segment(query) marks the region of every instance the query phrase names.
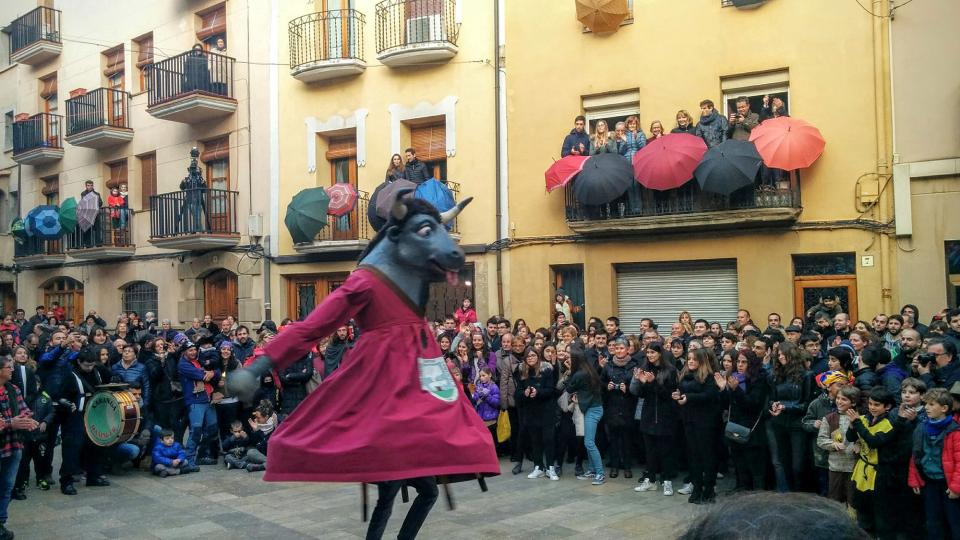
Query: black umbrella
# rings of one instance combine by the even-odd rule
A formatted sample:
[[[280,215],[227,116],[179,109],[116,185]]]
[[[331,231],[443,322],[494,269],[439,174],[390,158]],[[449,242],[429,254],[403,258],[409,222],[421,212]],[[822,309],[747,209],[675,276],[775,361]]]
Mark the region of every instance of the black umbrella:
[[[708,150],[703,159],[696,169],[694,173],[703,191],[726,195],[730,194],[739,189],[753,184],[759,171],[762,159],[756,148],[752,142],[730,139]]]
[[[632,165],[629,160],[618,154],[601,154],[590,157],[584,164],[583,169],[576,177],[573,183],[573,189],[576,200],[582,204],[591,205],[601,205],[612,201],[623,195],[634,182]]]
[[[369,199],[367,209],[367,217],[369,222],[375,231],[379,231],[386,223],[386,219],[382,218],[377,214],[376,203],[381,192],[388,184],[388,182],[383,182],[375,189]]]

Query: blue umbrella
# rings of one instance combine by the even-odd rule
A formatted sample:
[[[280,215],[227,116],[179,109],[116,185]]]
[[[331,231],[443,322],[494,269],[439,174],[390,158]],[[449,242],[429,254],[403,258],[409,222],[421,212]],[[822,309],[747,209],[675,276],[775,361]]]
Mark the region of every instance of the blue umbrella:
[[[27,230],[29,234],[37,236],[45,240],[57,240],[62,234],[62,229],[59,218],[59,210],[57,206],[49,205],[41,205],[33,209],[28,213],[25,221]]]
[[[430,178],[417,186],[413,197],[424,200],[432,204],[439,212],[443,212],[453,208],[456,204],[453,194],[446,184],[435,178]],[[448,223],[446,226],[448,230],[452,230],[453,223]]]

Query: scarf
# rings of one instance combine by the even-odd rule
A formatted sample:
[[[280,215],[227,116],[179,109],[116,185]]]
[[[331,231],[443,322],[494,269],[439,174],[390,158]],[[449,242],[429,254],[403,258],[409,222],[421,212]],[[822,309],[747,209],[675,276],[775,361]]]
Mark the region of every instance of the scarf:
[[[730,374],[734,379],[738,381],[740,387],[745,393],[747,391],[747,387],[746,376],[736,371]]]
[[[209,399],[213,392],[213,388],[212,384],[208,381],[195,381],[195,394],[198,387],[199,387],[199,383],[202,383],[203,389]],[[190,360],[191,364],[198,369],[203,370],[197,358],[192,360]]]
[[[926,435],[932,438],[936,438],[953,422],[953,418],[950,416],[946,416],[939,420],[933,420],[928,418],[923,421],[924,430]]]
[[[861,449],[859,457],[852,473],[852,478],[855,484],[857,491],[864,492],[873,491],[875,487],[876,475],[877,475],[876,466],[878,462],[878,450],[868,446],[865,440],[861,437],[859,442]],[[866,416],[861,416],[860,421],[867,425],[868,432],[872,434],[885,433],[893,430],[893,426],[885,415],[878,421],[871,426]]]
[[[615,356],[613,356],[612,359],[613,363],[618,367],[623,367],[632,359],[630,356],[626,356],[623,360],[619,359]]]

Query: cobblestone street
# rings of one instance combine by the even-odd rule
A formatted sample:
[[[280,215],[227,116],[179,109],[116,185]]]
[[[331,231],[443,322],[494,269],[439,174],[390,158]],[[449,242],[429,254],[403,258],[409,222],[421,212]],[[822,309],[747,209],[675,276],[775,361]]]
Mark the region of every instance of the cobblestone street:
[[[293,539],[322,538],[327,540],[363,538],[367,525],[360,520],[360,492],[358,484],[263,483],[262,474],[227,470],[221,465],[202,467],[201,473],[163,479],[126,468],[110,476],[113,486],[101,488],[78,487],[79,495],[67,498],[54,488],[45,493],[31,487],[28,501],[11,501],[9,526],[20,539],[163,539],[208,537]],[[505,474],[488,480],[489,492],[482,494],[476,482],[453,485],[457,509],[447,512],[442,495],[421,531],[421,538],[467,539],[486,538],[651,538],[666,539],[676,534],[700,508],[687,503],[685,496],[666,497],[656,493],[633,493],[636,479],[615,478],[599,488],[573,478],[571,465],[560,482],[526,479],[529,463],[521,475],[511,475],[509,461],[500,462]],[[398,496],[391,521],[384,538],[394,538],[410,504],[403,504]],[[376,487],[370,486],[370,509],[376,500]]]

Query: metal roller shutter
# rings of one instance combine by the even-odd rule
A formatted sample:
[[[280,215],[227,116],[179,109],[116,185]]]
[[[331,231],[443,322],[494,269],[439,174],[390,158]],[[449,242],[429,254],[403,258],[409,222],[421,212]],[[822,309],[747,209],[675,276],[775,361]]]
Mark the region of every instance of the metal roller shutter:
[[[716,260],[712,261],[678,262],[623,265],[617,267],[617,287],[619,314],[623,331],[628,334],[637,332],[641,319],[645,317],[653,319],[663,335],[669,334],[671,325],[682,311],[688,311],[694,320],[702,318],[725,326],[727,322],[735,320],[739,308],[736,260]]]

